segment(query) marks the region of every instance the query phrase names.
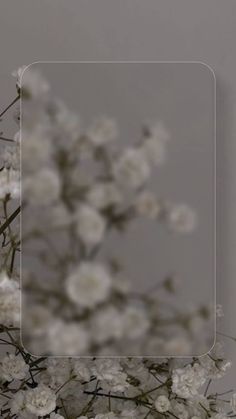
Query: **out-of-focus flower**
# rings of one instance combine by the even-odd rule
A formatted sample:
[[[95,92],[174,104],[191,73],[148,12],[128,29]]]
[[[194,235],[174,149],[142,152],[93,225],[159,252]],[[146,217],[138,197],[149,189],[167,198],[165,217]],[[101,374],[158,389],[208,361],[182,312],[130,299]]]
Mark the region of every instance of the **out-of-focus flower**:
[[[108,296],[110,292],[112,283],[110,275],[107,269],[102,265],[96,263],[82,262],[78,267],[66,280],[66,290],[69,297],[75,304],[84,308],[89,307],[91,308],[100,303],[104,301]]]
[[[138,307],[130,305],[124,310],[123,315],[123,324],[124,328],[123,332],[126,337],[130,339],[134,339],[139,338],[145,334],[150,326],[150,323],[147,314],[146,310],[141,306]]]
[[[147,128],[147,133],[146,133],[142,147],[142,149],[146,156],[149,162],[156,165],[160,165],[164,163],[166,158],[166,143],[170,138],[169,134],[161,122]]]
[[[121,337],[123,332],[123,319],[121,313],[114,307],[110,306],[102,309],[95,314],[91,320],[91,328],[93,339],[96,343],[103,343],[112,339],[117,339]]]
[[[175,205],[170,208],[168,212],[167,218],[168,220],[168,224],[171,230],[175,231],[175,232],[184,234],[186,233],[190,233],[195,229],[197,220],[196,219],[196,215],[194,211],[188,206],[184,204],[178,204],[180,205]]]
[[[83,204],[79,208],[75,218],[76,218],[77,227],[76,225],[78,235],[83,242],[87,245],[91,245],[92,246],[96,245],[100,243],[104,236],[106,225],[105,220],[99,212],[95,209],[87,205]]]
[[[48,348],[49,352],[53,355],[59,355],[70,356],[83,355],[86,351],[88,347],[89,341],[89,337],[87,332],[85,328],[80,323],[80,325],[76,322],[72,322],[68,323],[58,320],[57,322],[56,320],[50,324],[47,330],[48,340]]]
[[[48,83],[42,76],[39,70],[33,69],[29,66],[22,66],[17,70],[13,71],[12,75],[17,78],[16,79],[16,83],[19,90],[20,88],[22,92],[25,97],[39,97],[46,94],[49,91],[50,87]]]
[[[86,134],[93,144],[95,146],[99,147],[107,144],[116,139],[118,134],[116,123],[114,120],[106,117],[101,117],[97,119],[96,119],[91,126],[87,131]]]
[[[135,205],[136,210],[139,215],[152,219],[156,219],[158,216],[161,210],[160,204],[158,202],[155,196],[152,192],[148,191],[142,191],[137,197]]]
[[[142,186],[148,179],[150,175],[150,168],[145,155],[140,149],[136,148],[128,148],[123,154],[114,164],[114,175],[118,182],[119,182],[124,186],[136,189]]]
[[[29,177],[25,178],[23,181],[23,188],[24,200],[28,203],[33,206],[46,206],[50,205],[54,203],[58,200],[60,194],[61,188],[60,178],[55,170],[49,169],[43,169]]]
[[[34,173],[39,170],[43,167],[49,166],[50,159],[52,155],[52,145],[50,137],[49,129],[44,124],[40,123],[35,126],[29,130],[22,129],[21,139],[21,151],[22,171],[24,177],[29,171]]]
[[[0,276],[0,323],[9,326],[13,326],[11,325],[17,326],[19,325],[20,317],[20,291],[18,282],[13,279],[9,279],[5,272],[2,272]]]
[[[0,377],[6,381],[10,381],[16,379],[24,379],[29,370],[29,365],[27,365],[23,359],[12,354],[8,354],[1,360],[0,365]]]
[[[98,210],[102,209],[119,204],[122,202],[122,196],[120,191],[115,183],[113,182],[102,183],[100,182],[101,183],[96,183],[89,191],[87,195],[87,199],[89,204],[95,208],[100,209]]]

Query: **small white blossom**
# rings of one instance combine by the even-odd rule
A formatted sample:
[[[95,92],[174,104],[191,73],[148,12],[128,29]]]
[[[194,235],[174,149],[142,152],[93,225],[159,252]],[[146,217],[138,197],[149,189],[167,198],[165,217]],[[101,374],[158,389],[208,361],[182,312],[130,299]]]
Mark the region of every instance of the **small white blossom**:
[[[120,192],[116,184],[113,182],[102,183],[100,182],[101,183],[96,183],[90,190],[87,195],[87,200],[90,205],[95,208],[100,210],[105,208],[119,204],[122,202],[122,197]]]
[[[155,196],[152,192],[148,191],[142,191],[137,197],[135,205],[136,210],[139,215],[146,217],[153,220],[157,218],[161,210],[160,205],[157,201],[156,197]]]
[[[52,412],[56,407],[56,396],[55,394],[50,388],[40,384],[39,386],[33,389],[25,391],[25,403],[26,411],[35,415],[40,416],[44,416]]]
[[[133,189],[136,189],[142,186],[148,179],[150,175],[150,168],[146,158],[143,152],[139,149],[133,148],[128,148],[123,154],[114,164],[114,175],[118,182],[119,182],[125,186],[129,187]]]
[[[0,377],[6,381],[10,381],[14,379],[20,379],[20,380],[25,378],[28,371],[29,371],[29,367],[22,358],[18,357],[13,354],[9,354],[4,357],[0,363]]]
[[[99,244],[102,240],[104,236],[106,226],[105,219],[93,208],[87,205],[81,205],[76,215],[77,231],[78,235],[83,242],[87,245],[93,246]]]
[[[74,303],[84,308],[89,307],[93,307],[99,303],[103,302],[108,296],[110,292],[111,286],[111,278],[107,269],[103,266],[97,263],[83,262],[68,278],[66,281],[66,290],[69,297]]]
[[[54,203],[58,200],[60,193],[61,186],[59,177],[56,171],[49,169],[43,169],[36,173],[30,177],[28,177],[23,180],[23,184],[24,200],[33,206],[46,206],[50,205]]]
[[[147,314],[146,310],[141,306],[140,307],[132,306],[128,306],[125,310],[123,314],[123,332],[126,337],[132,339],[134,339],[142,337],[147,331],[150,326],[150,323]]]
[[[89,342],[89,338],[88,334],[86,330],[82,325],[75,322],[67,323],[58,320],[53,322],[50,326],[48,330],[48,348],[50,352],[54,355],[74,356],[79,355],[83,355],[86,351],[88,347]]]
[[[187,399],[197,395],[200,387],[205,383],[206,379],[206,375],[205,371],[203,367],[196,362],[193,366],[189,365],[183,368],[177,369],[174,370],[172,376],[172,391],[181,397],[187,398]]]
[[[188,206],[184,204],[178,204],[180,205],[175,205],[171,208],[169,209],[167,217],[168,219],[168,224],[170,228],[171,229],[176,232],[179,233],[183,234],[190,233],[195,229],[196,225],[196,215],[194,211]]]
[[[105,145],[116,139],[118,134],[117,129],[117,127],[115,121],[109,118],[105,117],[100,117],[93,122],[92,126],[88,129],[86,134],[93,144],[98,147],[101,146]]]
[[[64,419],[64,416],[61,415],[53,412],[52,414],[51,412],[49,419]]]
[[[157,411],[161,413],[167,412],[170,408],[170,402],[168,398],[164,395],[159,395],[154,404]]]
[[[147,158],[151,163],[156,165],[160,165],[164,163],[166,158],[166,143],[169,139],[169,134],[166,130],[161,122],[159,122],[148,129],[148,134],[145,138],[143,143],[142,148]]]

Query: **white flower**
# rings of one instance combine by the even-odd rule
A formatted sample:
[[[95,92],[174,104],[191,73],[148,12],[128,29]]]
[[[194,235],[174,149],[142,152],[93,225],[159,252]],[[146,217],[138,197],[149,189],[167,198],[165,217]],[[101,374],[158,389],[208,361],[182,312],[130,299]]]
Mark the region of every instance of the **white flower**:
[[[132,306],[128,306],[125,310],[123,314],[123,332],[125,336],[131,339],[134,339],[142,337],[147,331],[150,326],[150,323],[147,314],[146,310],[141,306],[140,307]]]
[[[105,145],[110,142],[116,139],[118,133],[117,132],[117,127],[115,121],[109,118],[105,117],[101,117],[97,119],[96,119],[90,128],[88,129],[86,134],[94,145],[99,147]]]
[[[123,319],[121,315],[118,310],[111,306],[103,308],[99,311],[96,311],[95,315],[92,318],[91,324],[92,334],[93,338],[96,343],[103,343],[111,339],[117,339],[122,336],[123,328]]]
[[[93,208],[87,205],[83,205],[79,207],[78,212],[76,216],[77,222],[77,231],[78,235],[83,242],[87,245],[91,245],[93,246],[98,244],[102,241],[105,231],[106,224],[104,218]]]
[[[89,380],[91,376],[91,365],[90,360],[80,359],[79,360],[75,359],[72,363],[72,372],[73,376],[75,376],[77,380],[79,380],[83,382],[85,381],[89,381]]]
[[[135,205],[136,210],[139,215],[144,216],[148,218],[153,220],[157,218],[160,212],[160,206],[155,196],[152,192],[148,191],[142,191],[137,197]]]
[[[24,200],[33,206],[45,206],[50,205],[54,203],[58,200],[60,193],[61,186],[59,177],[56,171],[49,169],[43,169],[38,172],[34,174],[34,175],[23,180],[22,185],[23,183]]]
[[[140,187],[146,182],[150,175],[150,168],[146,158],[143,152],[139,149],[133,148],[128,148],[124,153],[118,160],[118,161],[114,163],[114,175],[117,180],[118,181],[125,186],[131,187],[131,188],[135,189]]]
[[[185,234],[186,233],[190,233],[195,229],[196,225],[196,214],[191,208],[184,204],[180,204],[178,205],[174,205],[168,212],[167,219],[168,217],[168,224],[171,229],[176,232],[179,233]]]
[[[30,415],[26,410],[25,396],[25,392],[20,390],[14,394],[10,402],[10,409],[12,414],[15,415],[20,415],[20,418],[26,418],[28,419],[32,417],[34,415]]]
[[[86,351],[88,347],[89,343],[89,338],[88,334],[86,330],[82,325],[75,322],[67,323],[59,320],[53,322],[48,329],[48,349],[52,355],[69,356],[83,355]]]
[[[127,373],[123,372],[120,363],[115,359],[99,359],[95,361],[92,370],[93,374],[100,380],[102,381],[102,387],[107,390],[115,392],[121,392],[128,388],[129,384],[127,381]]]
[[[49,419],[64,419],[64,416],[63,416],[59,414],[57,414],[53,412],[52,414],[51,412]]]
[[[202,366],[197,363],[196,362],[193,366],[189,365],[183,368],[175,369],[172,374],[172,391],[181,397],[186,398],[190,398],[196,396],[200,387],[205,383],[206,379],[206,374],[205,370]]]
[[[38,416],[44,416],[52,412],[56,407],[56,396],[54,392],[48,387],[40,384],[39,386],[33,389],[27,390],[25,393],[25,401],[26,411],[30,413],[34,414]]]
[[[230,361],[223,359],[219,359],[221,358],[215,360],[210,357],[208,355],[201,357],[200,356],[199,361],[200,363],[205,370],[208,377],[209,378],[214,379],[223,377],[231,366],[232,365],[231,361]]]
[[[22,128],[21,153],[22,169],[24,174],[30,172],[35,172],[39,170],[44,166],[48,166],[52,153],[52,146],[47,125],[41,123],[28,130]]]
[[[234,413],[236,413],[236,393],[234,393],[231,398],[230,403],[230,405]]]
[[[91,263],[83,262],[68,278],[66,281],[66,290],[69,297],[73,302],[82,307],[93,307],[99,303],[103,302],[108,296],[110,292],[111,286],[111,278],[107,269],[103,266],[97,263]]]
[[[120,192],[117,186],[114,182],[109,182],[105,183],[99,182],[101,183],[96,183],[90,190],[87,195],[87,200],[91,206],[97,209],[103,209],[110,206],[120,204],[122,201],[122,197]]]
[[[0,377],[7,381],[10,381],[14,379],[20,379],[20,380],[25,378],[28,371],[29,371],[29,367],[22,358],[13,354],[9,354],[4,357],[0,363]]]
[[[224,313],[223,308],[221,304],[217,304],[216,307],[216,315],[219,319],[220,318],[224,317]]]
[[[167,412],[170,408],[170,402],[168,398],[164,395],[159,395],[154,404],[157,411],[161,413]]]
[[[9,279],[6,273],[2,272],[0,276],[0,322],[6,326],[13,326],[11,325],[17,326],[19,325],[20,317],[20,292],[19,285],[14,279]]]
[[[160,165],[163,164],[166,158],[166,143],[168,139],[169,141],[169,134],[164,127],[161,122],[160,122],[155,125],[149,128],[148,129],[148,135],[146,136],[142,146],[142,148],[146,156],[150,163],[152,163],[156,165]]]
[[[4,199],[9,193],[12,199],[19,198],[20,194],[20,172],[17,170],[4,168],[4,169],[0,171],[0,199]]]
[[[49,85],[38,70],[30,68],[32,67],[30,66],[23,66],[18,69],[19,70],[13,71],[12,75],[17,78],[16,85],[17,83],[17,87],[22,89],[23,93],[24,93],[28,96],[29,95],[33,97],[38,97],[43,95],[49,91]]]

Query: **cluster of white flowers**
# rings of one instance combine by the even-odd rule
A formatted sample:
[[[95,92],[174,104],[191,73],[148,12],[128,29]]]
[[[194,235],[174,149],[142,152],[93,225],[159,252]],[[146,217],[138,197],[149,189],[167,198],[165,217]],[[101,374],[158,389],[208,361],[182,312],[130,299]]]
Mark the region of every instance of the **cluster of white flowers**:
[[[19,196],[19,132],[3,154],[3,167],[0,173],[0,199],[3,210],[3,220],[0,225],[2,244],[0,279],[0,342],[8,349],[0,358],[0,418],[35,419],[42,417],[49,419],[224,419],[236,415],[236,393],[210,393],[211,381],[223,378],[231,364],[225,357],[219,343],[207,354],[198,358],[168,358],[169,355],[189,355],[197,346],[197,341],[190,339],[195,329],[199,335],[206,312],[201,316],[198,309],[188,312],[187,323],[194,326],[191,331],[178,323],[178,335],[174,334],[177,317],[168,334],[162,334],[166,300],[174,291],[174,278],[165,279],[156,293],[140,295],[128,287],[118,261],[101,262],[97,255],[106,235],[112,229],[122,231],[130,219],[141,217],[162,222],[173,231],[181,234],[190,233],[196,226],[196,214],[185,204],[172,204],[161,201],[146,187],[153,165],[160,165],[166,160],[166,145],[170,137],[161,123],[145,127],[142,141],[126,150],[113,154],[113,143],[118,134],[115,122],[109,118],[99,118],[83,133],[77,116],[69,111],[60,101],[48,100],[49,85],[36,70],[21,68],[17,73],[17,88],[31,109],[31,101],[36,100],[36,127],[34,117],[22,132],[23,206],[29,219],[33,208],[36,212],[37,228],[28,229],[25,235],[28,240],[38,239],[49,245],[52,257],[42,252],[38,255],[44,263],[38,279],[34,281],[35,272],[24,272],[24,299],[30,298],[30,304],[25,304],[22,314],[22,336],[19,336],[20,309],[19,260],[15,257],[20,247],[19,226],[15,224],[14,208]],[[48,267],[56,273],[56,289],[52,289],[53,282],[42,279]],[[61,238],[61,232],[69,233],[64,248],[54,246]],[[91,353],[94,357],[68,358],[75,355],[87,355]],[[54,230],[58,235],[54,241],[49,241]],[[48,353],[60,356],[46,358],[43,353]],[[218,316],[222,317],[222,307],[217,306]],[[165,358],[153,357],[157,354],[166,354]],[[89,166],[87,173],[84,164]]]

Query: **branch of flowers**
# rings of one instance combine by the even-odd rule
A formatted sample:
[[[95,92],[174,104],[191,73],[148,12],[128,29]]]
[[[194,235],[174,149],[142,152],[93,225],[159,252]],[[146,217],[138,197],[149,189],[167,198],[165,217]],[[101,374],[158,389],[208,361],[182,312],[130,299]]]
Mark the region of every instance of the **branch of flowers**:
[[[212,379],[209,379],[209,380],[206,387],[204,394],[205,398],[206,397],[210,386],[212,381]]]
[[[69,419],[69,417],[66,410],[64,403],[62,398],[60,398],[60,399],[62,406],[63,409],[65,414],[66,419]]]
[[[20,98],[20,94],[18,94],[16,98],[0,113],[0,118],[16,103]]]

